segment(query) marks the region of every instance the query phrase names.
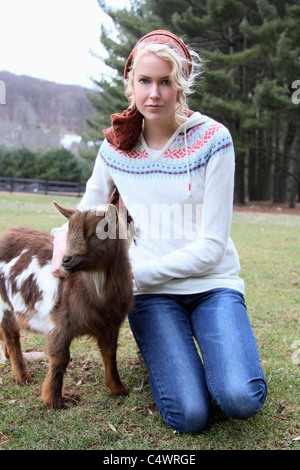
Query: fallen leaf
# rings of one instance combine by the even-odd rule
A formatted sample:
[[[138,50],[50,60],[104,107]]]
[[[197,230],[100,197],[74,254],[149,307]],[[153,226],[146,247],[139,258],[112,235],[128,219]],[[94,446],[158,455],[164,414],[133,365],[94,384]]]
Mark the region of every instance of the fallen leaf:
[[[1,445],[5,444],[9,442],[9,438],[6,436],[1,432],[0,433],[0,445]]]
[[[117,432],[116,428],[110,423],[108,421],[108,425],[113,432]]]

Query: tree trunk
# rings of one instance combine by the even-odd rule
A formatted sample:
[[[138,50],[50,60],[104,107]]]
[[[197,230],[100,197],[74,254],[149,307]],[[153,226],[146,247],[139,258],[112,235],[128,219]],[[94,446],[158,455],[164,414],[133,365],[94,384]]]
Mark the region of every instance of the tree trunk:
[[[249,199],[250,201],[255,200],[256,200],[257,187],[256,182],[256,159],[256,150],[252,145],[249,150],[249,155],[248,176],[248,193]]]
[[[274,167],[273,188],[273,202],[275,202],[278,198],[280,182],[280,177],[281,159],[280,144],[279,131],[278,127],[276,127],[275,132],[275,144],[274,153],[275,157],[274,162]]]
[[[295,202],[300,200],[300,135],[298,134],[297,136],[295,157],[293,161],[293,167],[292,172],[293,178],[292,178],[290,194],[289,205],[290,208],[295,208]]]
[[[239,152],[236,160],[235,181],[235,185],[234,204],[237,205],[245,205],[245,152],[240,151],[242,152]]]
[[[280,174],[280,184],[278,190],[277,196],[274,200],[275,203],[285,203],[287,200],[287,186],[289,170],[291,150],[295,135],[296,135],[296,123],[292,120],[288,122],[286,134],[284,142],[283,157],[279,174]]]

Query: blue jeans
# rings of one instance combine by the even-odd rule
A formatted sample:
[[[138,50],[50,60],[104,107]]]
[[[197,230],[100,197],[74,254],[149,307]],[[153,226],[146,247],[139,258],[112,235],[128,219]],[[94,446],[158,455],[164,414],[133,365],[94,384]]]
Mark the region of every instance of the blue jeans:
[[[244,419],[253,416],[261,409],[267,394],[267,388],[260,362],[257,346],[249,321],[243,295],[232,289],[215,289],[204,293],[189,295],[139,295],[135,297],[135,306],[129,317],[130,326],[149,373],[149,380],[152,394],[163,420],[169,425],[185,433],[198,432],[206,428],[209,422],[211,397],[217,402],[226,414],[233,418]],[[195,344],[194,337],[201,351],[202,361]]]

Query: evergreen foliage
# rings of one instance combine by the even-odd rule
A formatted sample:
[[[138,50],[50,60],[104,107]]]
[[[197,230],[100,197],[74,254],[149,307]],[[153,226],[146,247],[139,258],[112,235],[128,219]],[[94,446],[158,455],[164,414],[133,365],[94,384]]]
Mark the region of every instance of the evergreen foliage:
[[[75,157],[70,151],[64,148],[54,148],[45,152],[38,151],[34,152],[24,147],[20,148],[7,148],[0,145],[0,176],[18,178],[42,179],[51,180],[77,182],[82,182],[87,180],[91,173],[91,166]]]
[[[100,39],[109,56],[104,60],[112,69],[111,77],[95,83],[99,88],[99,95],[91,101],[99,114],[95,120],[89,120],[89,138],[102,138],[102,129],[110,125],[110,114],[127,109],[127,100],[124,92],[123,73],[125,62],[137,40],[149,31],[156,29],[168,29],[177,34],[203,58],[204,79],[198,81],[195,94],[189,99],[189,106],[225,124],[233,135],[236,151],[236,182],[235,203],[244,204],[247,197],[251,200],[272,200],[285,203],[289,198],[291,207],[299,196],[300,162],[299,121],[299,106],[292,101],[292,83],[300,77],[300,31],[299,27],[300,7],[298,0],[146,0],[132,0],[130,9],[116,9],[108,7],[103,0],[99,0],[99,5],[113,20],[117,33],[117,38],[113,37],[110,31],[102,27]]]

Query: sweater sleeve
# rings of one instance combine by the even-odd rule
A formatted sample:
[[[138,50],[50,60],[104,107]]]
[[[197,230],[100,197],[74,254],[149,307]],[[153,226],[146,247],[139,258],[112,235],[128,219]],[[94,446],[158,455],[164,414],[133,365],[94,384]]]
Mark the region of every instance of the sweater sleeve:
[[[157,259],[136,262],[133,267],[134,277],[138,290],[157,284],[163,284],[174,278],[184,278],[201,275],[217,266],[223,259],[230,234],[232,214],[234,178],[234,169],[235,165],[233,144],[230,136],[228,148],[218,150],[212,149],[210,158],[206,167],[204,197],[202,211],[202,219],[203,229],[199,238],[183,247]]]

